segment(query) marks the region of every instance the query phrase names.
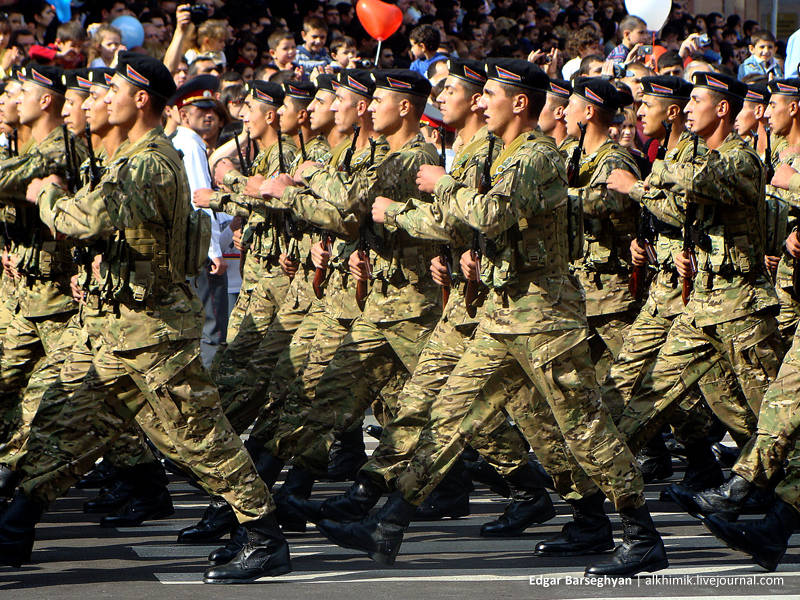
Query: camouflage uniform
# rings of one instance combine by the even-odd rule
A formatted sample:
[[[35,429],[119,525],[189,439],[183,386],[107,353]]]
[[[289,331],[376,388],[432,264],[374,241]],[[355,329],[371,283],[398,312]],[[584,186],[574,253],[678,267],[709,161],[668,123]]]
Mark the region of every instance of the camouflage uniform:
[[[201,363],[199,341],[203,319],[201,304],[186,282],[186,274],[199,268],[198,249],[189,246],[186,235],[191,211],[187,181],[180,158],[160,128],[154,128],[117,155],[94,190],[85,185],[74,197],[63,197],[61,188],[47,187],[39,196],[40,215],[47,225],[68,236],[86,240],[105,239],[100,278],[88,292],[81,335],[61,367],[60,382],[75,387],[65,400],[57,386],[47,390],[34,420],[27,452],[38,459],[24,461],[22,492],[45,505],[64,492],[79,474],[76,464],[98,455],[119,432],[119,425],[130,422],[142,410],[153,411],[185,464],[194,471],[210,493],[225,497],[241,522],[258,519],[274,509],[269,493],[220,408],[218,393]],[[85,377],[90,369],[95,377]]]
[[[28,185],[34,178],[41,178],[53,173],[64,174],[67,162],[63,129],[57,126],[38,144],[29,143],[20,156],[8,158],[0,162],[0,201],[3,205],[6,229],[11,241],[10,253],[18,260],[17,267],[21,276],[7,306],[12,315],[6,326],[0,370],[0,437],[6,451],[19,451],[31,410],[20,405],[21,394],[36,363],[52,350],[76,306],[69,291],[69,280],[73,270],[70,242],[55,239],[39,219],[36,209],[24,200]],[[16,439],[13,447],[9,446],[9,439],[14,432],[23,429],[23,434]],[[81,161],[85,155],[85,147],[77,142],[76,151]]]
[[[464,296],[464,285],[454,282],[449,299],[439,322],[425,345],[410,379],[404,386],[398,415],[385,426],[380,443],[362,469],[381,485],[391,487],[395,476],[402,472],[415,452],[423,452],[429,449],[429,444],[418,444],[436,397],[461,356],[483,313],[482,306],[473,318],[467,313]],[[411,201],[390,206],[386,213],[385,228],[389,231],[403,230],[416,238],[428,239],[444,244],[450,242],[454,248],[467,248],[471,235],[469,230],[458,222],[448,223],[441,201],[435,197],[433,203]],[[528,461],[526,443],[510,424],[502,411],[498,411],[484,433],[477,435],[472,443],[501,474],[507,475]],[[492,157],[488,156],[488,138],[485,126],[462,146],[453,161],[451,176],[457,181],[477,187],[485,164],[490,165],[499,153],[502,142],[497,140]],[[453,259],[457,261],[462,252],[456,252]],[[486,286],[480,297],[486,298]]]
[[[413,370],[424,345],[441,313],[439,291],[428,275],[429,262],[438,252],[436,245],[416,240],[401,232],[393,233],[373,224],[360,233],[368,238],[374,279],[361,315],[344,338],[316,386],[314,410],[309,411],[301,432],[294,436],[294,465],[312,473],[324,473],[327,466],[328,453],[334,435],[345,431],[363,417],[364,411],[387,383]],[[335,178],[329,181],[326,198],[342,213],[358,212],[364,215],[371,211],[371,200],[380,195],[402,200],[418,194],[415,179],[419,165],[436,163],[437,151],[418,134],[401,147],[354,177],[351,183],[337,187]]]
[[[631,295],[628,284],[631,268],[629,244],[635,233],[637,211],[635,203],[626,196],[607,189],[605,181],[613,169],[623,169],[639,178],[639,171],[635,161],[628,151],[609,139],[589,155],[582,156],[577,184],[569,193],[580,198],[584,215],[584,251],[582,259],[574,263],[573,269],[586,293],[586,310],[591,333],[589,342],[598,382],[602,382],[620,351],[624,335],[639,311],[639,304]]]
[[[531,403],[525,407],[499,406],[481,402],[480,389],[485,388],[484,397],[502,401],[522,386],[531,386],[532,395],[547,403],[569,449],[572,458],[584,468],[593,480],[619,508],[643,506],[643,481],[632,454],[622,442],[599,395],[588,346],[589,333],[582,291],[576,279],[568,273],[567,195],[565,165],[552,140],[538,133],[525,132],[505,148],[493,165],[493,187],[484,195],[446,176],[436,184],[435,194],[447,204],[448,213],[482,232],[488,239],[480,277],[491,289],[486,301],[486,313],[474,336],[436,400],[428,427],[444,437],[436,455],[415,454],[407,469],[396,480],[405,500],[418,506],[439,482],[472,436],[498,409],[522,408],[523,419]],[[496,387],[507,388],[508,393],[496,393]]]
[[[745,435],[749,427],[747,410],[724,396],[730,391],[729,377],[718,385],[713,374],[710,381],[702,378],[709,373],[735,374],[750,410],[757,415],[765,389],[777,373],[782,353],[775,317],[778,309],[777,297],[766,276],[763,260],[766,233],[763,166],[759,158],[738,135],[732,133],[703,159],[678,165],[656,161],[648,182],[655,188],[673,190],[673,194],[651,197],[642,193],[642,203],[659,219],[678,228],[683,225],[689,202],[697,205],[696,227],[703,233],[696,249],[698,270],[690,300],[682,314],[676,318],[655,361],[626,406],[618,425],[632,449],[638,449],[664,425],[665,411],[693,385],[699,383],[705,397],[728,428],[740,436]]]
[[[242,287],[229,319],[225,350],[217,353],[211,368],[212,377],[219,388],[222,406],[224,410],[234,401],[237,391],[248,376],[248,363],[254,352],[265,336],[278,308],[283,302],[288,291],[290,281],[277,262],[280,252],[280,233],[283,229],[283,217],[267,210],[261,205],[252,205],[242,193],[247,178],[233,169],[224,177],[224,183],[232,192],[219,192],[212,197],[211,208],[246,217],[248,222],[243,226],[242,243],[248,248],[246,256],[243,260]],[[277,175],[281,169],[281,165],[291,165],[297,150],[288,137],[282,142],[284,153],[282,163],[279,156],[277,141],[261,151],[254,161],[252,172],[268,178]]]

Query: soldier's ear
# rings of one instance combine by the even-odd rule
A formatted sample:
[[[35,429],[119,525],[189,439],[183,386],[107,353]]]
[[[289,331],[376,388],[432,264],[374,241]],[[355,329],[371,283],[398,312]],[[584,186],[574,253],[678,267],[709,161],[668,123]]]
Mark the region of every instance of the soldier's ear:
[[[401,117],[406,117],[412,109],[411,102],[406,98],[402,98],[398,103],[398,112]]]
[[[479,102],[482,96],[481,92],[472,95],[470,102],[470,110],[473,112],[477,112],[481,110],[480,105],[479,107]]]
[[[524,114],[528,113],[529,100],[527,95],[523,93],[518,93],[513,95],[512,100],[512,111],[514,115]]]
[[[796,100],[790,103],[788,109],[790,116],[795,117],[799,114],[800,114],[800,106]]]

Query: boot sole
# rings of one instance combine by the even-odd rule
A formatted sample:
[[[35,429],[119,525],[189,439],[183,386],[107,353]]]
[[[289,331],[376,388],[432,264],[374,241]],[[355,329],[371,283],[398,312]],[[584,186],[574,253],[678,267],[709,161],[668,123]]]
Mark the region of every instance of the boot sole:
[[[741,547],[737,544],[728,540],[714,524],[713,521],[709,521],[707,518],[703,518],[702,523],[710,533],[725,544],[728,548],[745,554],[751,558],[757,564],[766,570],[772,572],[776,570],[785,552],[773,563],[771,562],[767,563],[767,562],[755,556],[750,552]]]
[[[357,551],[365,553],[372,560],[379,564],[387,566],[391,566],[394,564],[399,547],[397,551],[392,555],[387,555],[381,551],[369,550],[365,548],[343,543],[334,536],[330,535],[325,528],[318,525],[317,528],[324,536],[335,544],[343,548]]]
[[[583,550],[573,551],[559,551],[543,552],[536,550],[533,551],[534,556],[541,557],[560,557],[583,556],[606,553],[610,551],[614,550],[615,546],[612,540],[609,544],[604,547],[600,547],[588,548]]]
[[[147,521],[156,520],[169,517],[174,514],[174,507],[169,510],[163,510],[147,516],[141,520],[125,522],[112,522],[112,523],[101,521],[99,526],[106,528],[133,527],[138,527]]]
[[[669,565],[668,559],[665,558],[654,563],[642,568],[617,572],[599,573],[590,572],[587,570],[584,574],[585,577],[598,577],[602,576],[611,577],[631,577],[639,573],[646,572],[650,573],[666,569]]]
[[[292,572],[292,568],[289,566],[280,566],[247,578],[227,579],[212,579],[204,576],[203,583],[208,584],[226,584],[249,583],[264,577],[275,577]]]

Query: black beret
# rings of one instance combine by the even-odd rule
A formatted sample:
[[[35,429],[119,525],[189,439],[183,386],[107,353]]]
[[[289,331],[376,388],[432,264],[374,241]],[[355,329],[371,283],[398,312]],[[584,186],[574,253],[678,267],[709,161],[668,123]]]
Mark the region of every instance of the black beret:
[[[160,61],[148,55],[125,51],[118,54],[118,61],[115,71],[130,83],[148,92],[166,99],[171,98],[177,89],[171,74],[165,65]]]
[[[104,87],[110,87],[111,80],[115,72],[114,69],[103,67],[96,68],[88,69],[88,78],[92,85],[96,85]]]
[[[568,99],[572,92],[572,86],[570,82],[560,79],[550,79],[548,87],[547,93],[563,98]]]
[[[487,64],[488,79],[527,89],[544,92],[549,91],[549,77],[538,66],[525,60],[501,58],[489,60]]]
[[[644,94],[671,99],[688,100],[690,96],[693,85],[682,78],[671,76],[648,76],[641,78]]]
[[[449,75],[462,80],[472,85],[481,87],[487,82],[486,67],[485,63],[477,60],[459,59],[448,59],[448,65]]]
[[[752,102],[758,104],[768,105],[771,94],[767,82],[763,82],[761,83],[756,83],[748,84],[747,92],[744,99],[748,102]]]
[[[800,97],[800,79],[794,78],[789,79],[771,80],[767,85],[768,90],[770,95],[782,95],[794,97]]]
[[[215,108],[215,94],[219,89],[220,82],[218,77],[210,74],[203,74],[195,77],[189,80],[179,87],[169,101],[169,104],[179,108],[190,105],[196,106],[199,108]]]
[[[631,95],[617,89],[608,79],[601,77],[580,77],[573,83],[573,93],[593,104],[609,111],[614,112],[632,103],[633,99]]]
[[[331,74],[319,74],[317,77],[315,82],[318,90],[323,90],[328,91],[332,93],[335,91],[333,83],[337,75]]]
[[[84,68],[80,69],[76,69],[62,72],[62,80],[67,90],[73,90],[88,94],[91,83],[89,76],[89,69]]]
[[[10,79],[16,79],[20,82],[24,80],[24,68],[18,65],[12,65],[10,68]]]
[[[334,90],[340,86],[360,95],[370,98],[373,94],[375,87],[375,82],[371,76],[370,71],[358,69],[351,69],[349,70],[343,70],[338,73],[336,79],[333,83]]]
[[[63,70],[57,67],[53,66],[40,65],[32,63],[22,70],[24,80],[32,82],[60,94],[64,93],[66,86],[62,78]]]
[[[747,85],[732,77],[726,75],[710,72],[698,72],[693,75],[693,82],[695,87],[706,88],[723,94],[727,96],[732,96],[740,99],[744,98],[747,92]]]
[[[312,83],[308,81],[292,81],[283,83],[284,95],[301,100],[310,102],[313,98],[316,92],[316,86]]]
[[[375,83],[375,87],[395,92],[425,97],[429,95],[432,87],[430,82],[422,75],[414,71],[403,69],[388,69],[384,70],[376,70],[372,72],[372,76]]]
[[[285,95],[282,86],[276,83],[260,80],[253,80],[248,83],[249,94],[255,99],[263,103],[269,104],[275,107],[280,107],[283,103]]]

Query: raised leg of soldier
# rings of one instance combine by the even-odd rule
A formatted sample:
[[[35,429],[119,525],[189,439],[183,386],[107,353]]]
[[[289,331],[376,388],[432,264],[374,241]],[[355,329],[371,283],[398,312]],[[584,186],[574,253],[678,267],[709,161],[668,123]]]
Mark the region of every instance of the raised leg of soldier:
[[[736,432],[748,431],[753,414],[752,407],[758,405],[769,380],[773,365],[778,358],[776,354],[775,320],[771,317],[752,316],[716,325],[709,331],[698,328],[684,315],[677,317],[657,358],[626,406],[618,423],[619,430],[626,438],[631,449],[638,451],[669,419],[667,408],[675,401],[681,399],[689,388],[697,382],[711,409],[730,430]],[[734,373],[744,395],[719,397],[720,387],[726,392],[730,391],[730,372]]]
[[[627,332],[637,315],[639,311],[631,309],[627,311],[610,315],[587,317],[591,334],[589,340],[589,344],[592,361],[595,366],[597,381],[601,384],[607,376],[612,365],[619,355]]]

